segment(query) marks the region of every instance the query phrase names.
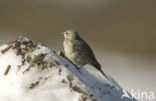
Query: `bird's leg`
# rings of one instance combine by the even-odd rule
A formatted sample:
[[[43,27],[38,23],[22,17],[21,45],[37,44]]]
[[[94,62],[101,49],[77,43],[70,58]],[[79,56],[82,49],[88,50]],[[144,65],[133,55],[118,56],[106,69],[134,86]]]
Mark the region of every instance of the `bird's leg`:
[[[61,50],[60,52],[59,50],[58,55],[63,57],[73,64],[76,68],[77,70],[81,70],[79,69],[83,66],[78,66],[73,63],[70,59],[69,60]]]
[[[62,51],[60,51],[59,50],[58,55],[63,57],[67,59],[68,59]]]
[[[69,58],[68,60],[68,56],[67,58],[64,53],[61,51],[60,52],[59,50],[58,55],[66,59],[74,65],[75,65]]]
[[[77,70],[80,70],[81,66],[75,66]]]

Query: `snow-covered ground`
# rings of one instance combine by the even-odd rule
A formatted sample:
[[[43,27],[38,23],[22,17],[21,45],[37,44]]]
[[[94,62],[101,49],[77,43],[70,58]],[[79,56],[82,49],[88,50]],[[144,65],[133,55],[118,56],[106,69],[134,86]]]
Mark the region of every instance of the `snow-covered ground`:
[[[58,55],[53,51],[44,45],[32,41],[24,37],[17,38],[17,40],[1,46],[0,49],[0,101],[137,101],[131,97],[127,92],[118,85],[116,81],[108,75],[109,81],[104,78],[100,78],[86,70],[85,68],[78,69],[71,63],[66,59]],[[99,73],[97,70],[95,73]]]

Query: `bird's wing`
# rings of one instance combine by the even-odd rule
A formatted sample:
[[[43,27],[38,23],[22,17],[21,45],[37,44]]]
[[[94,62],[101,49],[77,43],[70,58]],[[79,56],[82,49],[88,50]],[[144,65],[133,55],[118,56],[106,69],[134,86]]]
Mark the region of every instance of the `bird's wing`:
[[[81,41],[77,40],[72,40],[73,42],[73,51],[76,52],[82,52],[83,54],[84,55],[88,57],[93,61],[97,62],[97,61],[91,48],[84,40],[79,40]]]

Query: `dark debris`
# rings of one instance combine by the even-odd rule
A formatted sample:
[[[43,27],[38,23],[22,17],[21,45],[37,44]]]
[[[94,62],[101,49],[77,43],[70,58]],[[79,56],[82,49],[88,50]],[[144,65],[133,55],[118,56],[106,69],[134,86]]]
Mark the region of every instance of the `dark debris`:
[[[39,81],[34,82],[36,83],[31,83],[30,87],[28,88],[32,89],[39,85]]]
[[[13,45],[9,45],[9,46],[2,50],[1,51],[2,54],[6,53],[12,46]]]
[[[62,69],[59,65],[59,70],[58,68],[59,72],[59,75],[61,75]]]
[[[73,76],[71,75],[67,75],[67,78],[69,82],[69,87],[72,88],[72,86]]]
[[[87,96],[82,95],[79,99],[78,101],[87,101]]]
[[[5,75],[7,75],[11,67],[11,65],[8,65],[4,74]]]
[[[4,53],[10,49],[10,48],[14,48],[12,49],[16,50],[16,55],[20,55],[22,59],[21,63],[22,64],[17,66],[17,70],[20,70],[22,66],[26,64],[27,63],[31,64],[30,65],[28,68],[23,71],[23,73],[24,73],[30,70],[30,68],[34,66],[34,65],[38,65],[38,67],[40,70],[44,70],[45,68],[50,67],[50,68],[54,66],[60,65],[59,62],[55,61],[56,60],[49,62],[51,61],[47,61],[46,62],[45,57],[47,54],[45,54],[41,53],[36,56],[33,58],[31,55],[32,52],[37,49],[39,49],[41,48],[36,45],[38,44],[28,39],[21,36],[21,37],[16,40],[16,41],[8,43],[9,46],[5,49],[0,52]],[[42,44],[40,44],[43,46],[46,46]],[[61,72],[61,70],[58,71]]]
[[[61,82],[66,84],[67,83],[65,79],[61,79],[63,80]]]
[[[81,87],[79,87],[75,85],[75,86],[72,87],[72,90],[77,92],[80,93],[87,95],[84,91],[79,88]]]

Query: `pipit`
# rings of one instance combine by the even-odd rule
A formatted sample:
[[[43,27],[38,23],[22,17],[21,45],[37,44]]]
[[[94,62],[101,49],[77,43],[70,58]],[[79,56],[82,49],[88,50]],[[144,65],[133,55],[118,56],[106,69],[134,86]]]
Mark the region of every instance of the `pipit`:
[[[86,64],[88,64],[94,67],[98,70],[108,79],[107,75],[102,71],[101,66],[97,60],[91,48],[87,43],[87,42],[82,39],[78,33],[79,32],[77,32],[74,30],[68,30],[63,33],[64,37],[64,42],[63,42],[65,54],[67,58],[71,60],[73,63],[74,64],[78,66],[79,67],[81,67],[85,65]]]

